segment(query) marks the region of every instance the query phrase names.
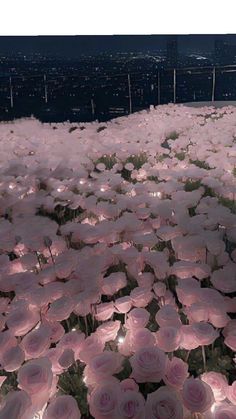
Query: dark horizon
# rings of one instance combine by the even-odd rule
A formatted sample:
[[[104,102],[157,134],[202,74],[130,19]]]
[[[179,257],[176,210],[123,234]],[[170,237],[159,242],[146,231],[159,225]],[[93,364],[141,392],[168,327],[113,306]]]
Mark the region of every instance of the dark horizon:
[[[82,55],[95,55],[104,52],[130,52],[165,49],[167,41],[173,36],[177,36],[178,42],[178,48],[180,53],[198,50],[204,52],[210,52],[214,50],[214,42],[217,40],[222,40],[236,46],[236,34],[213,34],[207,35],[203,34],[199,35],[184,35],[178,34],[176,35],[99,35],[49,36],[45,35],[33,36],[0,36],[0,54],[5,54],[21,52],[26,54],[37,53],[48,55],[52,55],[70,58],[78,58]]]

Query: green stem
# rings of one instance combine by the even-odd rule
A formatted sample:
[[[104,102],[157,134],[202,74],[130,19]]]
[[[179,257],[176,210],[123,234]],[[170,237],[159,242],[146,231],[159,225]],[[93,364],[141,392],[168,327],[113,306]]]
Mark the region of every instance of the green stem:
[[[202,353],[203,363],[204,371],[206,371],[206,359],[205,348],[203,344],[201,348],[202,348]]]
[[[52,261],[52,262],[55,266],[55,263],[51,250],[50,246],[48,246],[49,251]]]
[[[88,327],[87,316],[84,317],[85,324],[86,336],[88,336]]]
[[[188,350],[185,358],[185,362],[187,362],[190,354],[191,350]]]
[[[38,252],[36,250],[36,254],[38,261],[40,269],[41,271],[42,269],[41,263]]]

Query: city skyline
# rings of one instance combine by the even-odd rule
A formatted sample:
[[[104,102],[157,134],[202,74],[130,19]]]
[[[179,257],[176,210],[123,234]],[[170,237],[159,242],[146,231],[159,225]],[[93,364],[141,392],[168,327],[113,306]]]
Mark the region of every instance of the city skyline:
[[[124,52],[152,51],[160,49],[165,49],[169,41],[174,35],[96,35],[78,35],[76,36],[0,36],[0,54],[13,54],[20,52],[27,54],[38,53],[45,55],[52,55],[73,58],[78,58],[82,55],[95,55],[104,52]],[[215,41],[219,40],[236,46],[236,34],[214,35],[181,35],[177,34],[178,49],[180,53],[194,51],[198,50],[204,52],[214,52]]]
[[[34,114],[42,120],[77,120],[88,121],[96,119],[103,120],[140,110],[158,104],[211,100],[218,98],[222,100],[233,100],[236,96],[236,35],[172,35],[94,36],[52,36],[0,37],[0,115],[3,120]],[[220,68],[223,65],[231,68]]]

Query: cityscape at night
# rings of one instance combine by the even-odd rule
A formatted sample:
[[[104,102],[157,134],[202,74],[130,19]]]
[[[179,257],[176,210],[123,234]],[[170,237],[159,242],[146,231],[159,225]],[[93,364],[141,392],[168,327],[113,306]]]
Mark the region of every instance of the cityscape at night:
[[[91,1],[15,0],[1,4],[0,55],[0,419],[236,419],[236,37],[233,1],[216,2],[180,0],[135,2]]]
[[[147,35],[133,36],[126,36],[71,36],[5,37],[0,37],[0,118],[4,120],[33,115],[44,121],[63,120],[80,121],[105,120],[160,104],[218,100],[236,100],[236,74],[234,66],[236,62],[236,35]]]

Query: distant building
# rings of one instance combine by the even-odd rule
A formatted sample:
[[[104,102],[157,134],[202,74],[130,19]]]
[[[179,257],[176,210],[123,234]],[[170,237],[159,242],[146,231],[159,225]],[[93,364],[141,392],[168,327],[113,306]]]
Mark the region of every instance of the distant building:
[[[171,37],[167,40],[166,49],[166,61],[167,67],[171,67],[172,68],[176,67],[178,62],[178,43],[177,36],[169,36]]]
[[[221,40],[216,40],[215,43],[214,53],[215,63],[217,65],[227,65],[234,64],[236,61],[236,45],[229,44],[228,42]]]

